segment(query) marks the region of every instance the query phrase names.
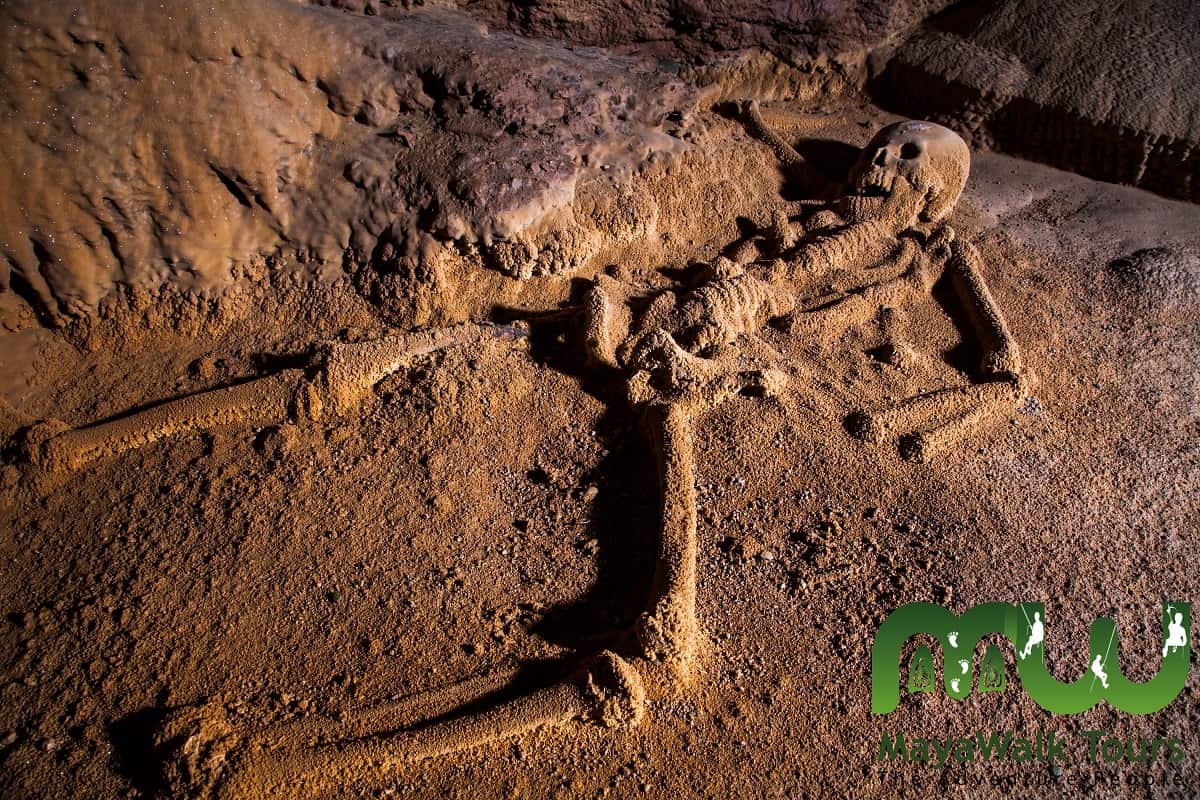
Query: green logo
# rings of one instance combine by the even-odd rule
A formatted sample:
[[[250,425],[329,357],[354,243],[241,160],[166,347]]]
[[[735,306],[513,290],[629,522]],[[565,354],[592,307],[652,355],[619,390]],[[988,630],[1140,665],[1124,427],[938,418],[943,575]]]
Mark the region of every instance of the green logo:
[[[959,701],[970,695],[975,684],[974,652],[982,637],[997,633],[1007,638],[1015,650],[1018,679],[1028,695],[1041,707],[1055,714],[1076,714],[1090,709],[1103,698],[1120,711],[1133,714],[1149,714],[1164,708],[1183,690],[1190,668],[1190,604],[1175,602],[1164,604],[1162,618],[1163,640],[1160,668],[1154,677],[1142,684],[1131,682],[1121,674],[1115,621],[1103,616],[1093,621],[1090,631],[1090,663],[1075,682],[1063,683],[1051,676],[1044,663],[1045,613],[1042,603],[990,603],[976,606],[959,616],[933,603],[910,603],[892,612],[879,627],[872,650],[872,714],[888,714],[897,708],[900,697],[899,661],[904,643],[914,635],[927,634],[939,640],[943,659],[943,687],[949,696]],[[920,644],[909,661],[908,690],[913,693],[935,690],[935,668],[931,649]],[[1003,691],[1006,679],[1005,659],[998,646],[990,644],[983,659],[979,687],[980,692]]]

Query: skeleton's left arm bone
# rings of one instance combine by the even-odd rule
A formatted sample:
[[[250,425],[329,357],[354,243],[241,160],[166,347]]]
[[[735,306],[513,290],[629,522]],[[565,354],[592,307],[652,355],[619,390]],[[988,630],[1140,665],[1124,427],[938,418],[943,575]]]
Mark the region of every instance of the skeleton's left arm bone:
[[[892,277],[879,283],[860,287],[833,301],[811,310],[799,310],[789,317],[791,332],[807,331],[819,339],[828,339],[856,325],[864,323],[877,316],[883,306],[900,307],[911,304],[924,294],[923,278],[916,270],[920,268],[919,254],[911,240],[904,240],[894,266],[889,269],[879,268]]]
[[[760,113],[757,101],[751,99],[742,102],[742,111],[745,117],[747,127],[754,136],[771,148],[779,162],[789,168],[796,168],[806,166],[806,160],[772,128],[765,122]]]

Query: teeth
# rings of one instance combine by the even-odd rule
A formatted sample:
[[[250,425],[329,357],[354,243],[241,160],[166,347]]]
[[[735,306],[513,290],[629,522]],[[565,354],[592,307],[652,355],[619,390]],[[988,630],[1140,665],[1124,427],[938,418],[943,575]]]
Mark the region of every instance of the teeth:
[[[861,197],[885,197],[889,195],[893,176],[869,172],[859,176],[858,183],[855,194]]]
[[[881,184],[873,183],[861,187],[857,193],[859,196],[868,197],[882,197],[887,196],[888,192],[886,188]]]

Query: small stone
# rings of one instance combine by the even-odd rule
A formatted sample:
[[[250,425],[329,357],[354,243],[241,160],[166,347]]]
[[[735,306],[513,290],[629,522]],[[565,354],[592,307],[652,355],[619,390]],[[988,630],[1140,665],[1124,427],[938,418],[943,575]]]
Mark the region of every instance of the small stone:
[[[599,493],[599,489],[594,485],[589,485],[585,490],[582,496],[583,502],[591,502],[595,500]]]
[[[255,446],[259,453],[268,458],[275,459],[294,450],[299,440],[299,434],[295,425],[286,424],[268,428],[259,435],[255,442]]]
[[[191,372],[197,378],[205,381],[210,380],[216,375],[217,369],[217,360],[211,356],[206,356],[194,361],[191,365]]]
[[[750,560],[763,553],[763,548],[760,542],[754,536],[746,536],[739,541],[734,549],[735,554],[744,560]]]

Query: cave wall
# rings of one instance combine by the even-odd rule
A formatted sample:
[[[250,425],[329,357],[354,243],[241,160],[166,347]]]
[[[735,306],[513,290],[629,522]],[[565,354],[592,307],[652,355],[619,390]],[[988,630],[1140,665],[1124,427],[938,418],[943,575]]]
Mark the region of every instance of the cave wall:
[[[923,25],[887,59],[871,87],[873,95],[887,107],[900,113],[932,119],[959,130],[976,147],[990,147],[1102,180],[1133,185],[1168,196],[1193,201],[1200,199],[1200,67],[1194,55],[1200,36],[1200,6],[1190,0],[1073,0],[1067,3],[1042,3],[1035,0],[963,3]]]
[[[572,271],[612,244],[649,234],[655,211],[633,187],[635,173],[654,160],[687,151],[687,123],[694,110],[736,96],[812,98],[865,85],[873,98],[898,113],[937,120],[962,131],[976,148],[994,148],[1096,177],[1195,201],[1199,183],[1200,69],[1191,52],[1200,37],[1200,7],[1184,0],[959,2],[870,0],[712,3],[705,0],[520,0],[243,0],[218,6],[194,0],[81,0],[70,5],[19,0],[0,5],[0,322],[18,295],[49,325],[86,316],[120,287],[211,287],[229,284],[241,263],[280,252],[333,270],[367,265],[397,297],[431,283],[429,251],[448,246],[515,280]]]
[[[849,70],[870,49],[911,28],[934,13],[950,5],[950,0],[842,0],[770,0],[598,0],[584,3],[568,0],[460,0],[460,4],[482,20],[524,34],[608,47],[663,42],[691,57],[710,58],[716,53],[755,47],[763,49],[794,65],[820,59],[837,61]]]
[[[606,220],[575,220],[569,208],[591,177],[618,173],[680,143],[661,131],[666,115],[691,103],[689,90],[656,63],[497,32],[455,8],[417,9],[398,20],[281,0],[248,0],[219,7],[196,0],[123,2],[120,15],[104,0],[61,5],[34,1],[0,6],[0,288],[20,292],[49,323],[86,314],[116,285],[219,284],[240,261],[286,248],[316,262],[355,259],[395,271],[419,271],[431,242],[454,242],[488,251],[520,231],[537,227],[542,238],[497,254],[499,265],[515,274],[536,272],[585,255],[570,245]]]

